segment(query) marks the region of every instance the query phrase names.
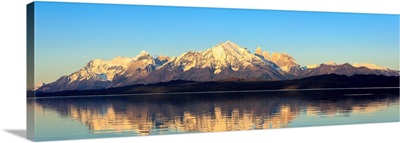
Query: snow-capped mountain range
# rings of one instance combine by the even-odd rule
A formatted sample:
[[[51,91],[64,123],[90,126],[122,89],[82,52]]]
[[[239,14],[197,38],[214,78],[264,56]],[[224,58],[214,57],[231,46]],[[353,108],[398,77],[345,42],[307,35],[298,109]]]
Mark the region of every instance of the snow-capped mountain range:
[[[368,63],[342,64],[337,64],[333,62],[312,65],[302,66],[291,56],[285,53],[274,53],[270,54],[258,47],[254,54],[230,41],[227,41],[201,52],[188,51],[177,57],[171,57],[163,56],[153,57],[148,53],[143,51],[138,55],[132,58],[127,58],[117,57],[108,61],[97,59],[89,61],[86,66],[69,75],[61,77],[52,83],[46,84],[41,84],[37,89],[38,91],[51,92],[69,90],[87,90],[100,89],[138,84],[147,84],[172,81],[173,80],[208,81],[213,81],[237,79],[260,80],[287,80],[334,73],[343,75],[366,74],[370,74],[392,76],[400,76],[399,71],[394,70]]]

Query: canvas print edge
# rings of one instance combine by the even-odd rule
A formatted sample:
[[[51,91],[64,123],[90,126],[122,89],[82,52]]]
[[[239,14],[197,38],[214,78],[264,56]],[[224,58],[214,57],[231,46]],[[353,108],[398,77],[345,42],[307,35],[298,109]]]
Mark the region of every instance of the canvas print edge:
[[[31,60],[29,61],[29,59],[34,59],[34,58],[32,58],[33,57],[33,54],[31,55],[31,58],[30,58],[30,56],[29,56],[29,52],[30,51],[28,47],[28,63],[31,63],[33,60]],[[33,87],[34,85],[33,82],[29,82],[29,73],[33,73],[33,71],[32,72],[29,72],[29,68],[28,68],[28,83],[30,83],[31,86]],[[29,31],[29,22],[27,26],[28,26],[28,31]],[[33,41],[32,42],[29,42],[29,40],[28,41],[27,43],[33,43]],[[28,39],[29,39],[29,34],[28,34]],[[28,124],[29,127],[29,124]],[[30,116],[28,115],[28,116]],[[28,6],[29,7],[29,6]],[[28,9],[29,9],[29,8]],[[29,21],[29,20],[28,20]],[[28,44],[29,45],[29,44]],[[28,46],[29,47],[29,46]],[[33,64],[32,65],[33,65]],[[29,65],[28,65],[29,66]],[[29,114],[29,113],[28,113]],[[29,121],[28,121],[29,122]],[[29,134],[29,133],[28,134]],[[29,137],[29,136],[28,137]]]

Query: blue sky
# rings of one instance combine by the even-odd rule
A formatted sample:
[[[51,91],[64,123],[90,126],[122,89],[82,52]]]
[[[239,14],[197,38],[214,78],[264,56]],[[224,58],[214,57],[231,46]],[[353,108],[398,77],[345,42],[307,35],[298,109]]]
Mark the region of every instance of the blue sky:
[[[36,2],[35,9],[35,15],[36,81],[49,83],[64,75],[68,75],[81,68],[89,61],[96,58],[108,60],[116,56],[129,57],[134,57],[144,49],[152,55],[160,55],[177,56],[186,51],[203,51],[219,43],[229,40],[243,47],[248,48],[252,53],[259,45],[264,51],[273,52],[285,52],[291,55],[302,65],[317,64],[329,61],[355,63],[366,62],[399,70],[399,15],[335,13],[313,12],[279,11],[204,8],[169,7],[122,5],[69,3],[58,3]]]

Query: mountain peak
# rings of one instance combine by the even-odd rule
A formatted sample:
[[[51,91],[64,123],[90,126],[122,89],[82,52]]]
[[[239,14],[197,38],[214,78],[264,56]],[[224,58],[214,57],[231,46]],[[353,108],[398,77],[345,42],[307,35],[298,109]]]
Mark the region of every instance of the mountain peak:
[[[150,54],[149,53],[145,51],[140,51],[142,52],[138,55],[141,56],[150,56]]]
[[[87,63],[85,67],[90,68],[90,67],[94,67],[104,63],[104,60],[100,59],[95,59],[91,60]]]
[[[216,47],[220,46],[228,48],[232,48],[237,49],[235,48],[240,47],[238,45],[228,40],[229,41],[227,41],[216,46]]]
[[[226,69],[230,69],[237,72],[240,68],[248,66],[255,62],[262,63],[262,59],[252,54],[245,48],[241,47],[230,41],[225,41],[227,42],[222,42],[204,51],[200,52],[187,52],[181,55],[175,60],[171,60],[174,64],[179,66],[183,71],[187,71],[193,67],[198,68],[209,68],[213,70],[214,74],[219,74],[222,70]]]
[[[149,53],[145,51],[141,51],[141,53],[134,58],[134,60],[147,59],[147,57],[151,57]]]
[[[221,43],[209,49],[213,54],[215,58],[217,58],[219,57],[227,54],[239,56],[240,55],[244,52],[250,52],[244,48],[242,48],[236,44],[230,41],[225,41],[227,42]]]
[[[156,58],[162,60],[166,59],[170,59],[170,57],[168,56],[162,55],[160,55]]]
[[[332,61],[329,61],[322,64],[333,66],[339,65],[338,64]]]
[[[226,40],[228,41],[224,42],[224,44],[236,44],[232,42],[233,41]]]
[[[257,55],[262,56],[262,49],[259,47],[257,47],[255,53]]]
[[[265,60],[271,60],[271,57],[268,51],[264,51],[262,55],[263,56]]]

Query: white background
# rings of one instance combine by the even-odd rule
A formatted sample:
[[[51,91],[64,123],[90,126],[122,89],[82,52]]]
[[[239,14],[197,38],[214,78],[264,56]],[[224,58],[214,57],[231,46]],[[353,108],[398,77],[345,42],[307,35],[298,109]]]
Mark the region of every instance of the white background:
[[[26,128],[26,102],[25,98],[26,60],[26,4],[32,1],[26,0],[2,0],[0,3],[1,8],[0,17],[0,59],[0,88],[2,99],[0,99],[0,128],[0,142],[30,142],[21,136]],[[191,134],[142,137],[130,137],[118,138],[59,141],[57,142],[68,142],[85,143],[90,142],[103,143],[136,142],[134,143],[149,142],[230,142],[236,143],[265,142],[369,142],[399,142],[400,122],[395,123],[388,123],[333,126],[281,129],[254,131]],[[66,0],[74,2],[116,3],[135,4],[168,5],[189,6],[220,7],[270,9],[293,10],[326,11],[368,13],[379,13],[400,14],[400,1],[396,0],[267,0],[161,0]]]

